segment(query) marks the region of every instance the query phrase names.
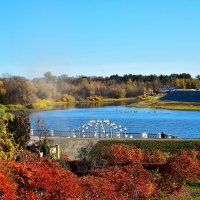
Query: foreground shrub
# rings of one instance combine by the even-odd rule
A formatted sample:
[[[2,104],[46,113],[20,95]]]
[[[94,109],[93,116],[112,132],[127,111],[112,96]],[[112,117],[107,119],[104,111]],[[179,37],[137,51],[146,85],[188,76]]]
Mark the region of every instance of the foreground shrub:
[[[82,158],[82,161],[86,161],[86,162],[91,164],[91,168],[105,167],[113,165],[119,165],[128,164],[134,162],[141,162],[144,158],[144,152],[139,149],[134,148],[123,145],[112,145],[110,146],[106,146],[99,151],[95,151],[94,148],[96,147],[90,147],[89,150],[91,151],[88,151],[84,149],[84,151],[80,153],[80,158]],[[84,152],[84,156],[82,155]]]
[[[134,162],[138,162],[142,161],[144,157],[144,153],[139,149],[137,149],[125,146],[126,145],[113,145],[109,147],[105,150],[103,157],[102,158],[102,159],[106,159],[109,163],[117,164],[118,163],[128,163],[134,161]]]
[[[105,178],[93,176],[88,176],[84,177],[81,177],[81,185],[83,189],[82,191],[81,198],[84,199],[93,199],[97,200],[101,199],[114,200],[123,200],[127,199],[127,198],[117,192],[115,188],[115,185],[110,182],[107,178],[107,177]]]
[[[68,169],[70,168],[69,163],[69,158],[67,154],[61,154],[59,161],[58,161],[61,167],[61,168]]]
[[[127,198],[128,199],[148,199],[153,196],[155,195],[156,188],[156,184],[154,182],[153,178],[152,178],[150,173],[146,170],[145,170],[141,164],[137,163],[138,164],[133,164],[124,166],[120,166],[110,167],[105,169],[95,170],[93,173],[95,176],[107,179],[109,182],[113,184],[116,192],[121,196],[121,195]]]
[[[166,193],[170,194],[176,191],[179,191],[186,183],[186,181],[194,180],[198,180],[199,179],[200,167],[198,159],[198,152],[196,151],[188,152],[190,151],[183,151],[178,155],[172,156],[169,161],[165,164],[161,171],[162,178],[160,182],[160,188]]]
[[[182,140],[103,140],[98,142],[93,149],[93,151],[96,155],[97,154],[100,152],[106,147],[113,145],[124,145],[135,148],[143,150],[146,152],[150,152],[154,150],[158,150],[164,152],[169,152],[172,154],[176,154],[182,151],[183,150],[189,150],[187,151],[195,150],[200,152],[200,141],[199,139],[189,140],[184,140],[180,139]]]
[[[64,169],[60,168],[59,163],[46,159],[40,159],[40,161],[30,162],[18,162],[20,163],[12,162],[9,163],[13,171],[14,175],[14,180],[17,185],[17,193],[18,199],[22,200],[27,199],[54,199],[56,200],[74,198],[80,196],[81,189],[78,178],[69,171]]]
[[[16,185],[13,180],[13,177],[11,173],[11,169],[7,166],[5,162],[1,161],[0,162],[0,199],[5,200],[15,200],[16,198],[16,192],[15,194],[16,189]]]
[[[86,173],[78,174],[82,177],[77,177],[67,169],[68,165],[78,167],[80,172],[83,161],[69,161],[67,155],[63,155],[60,161],[55,161],[45,158],[40,158],[38,154],[32,154],[23,150],[17,153],[18,162],[12,160],[0,161],[0,199],[34,199],[48,200],[51,199],[55,200],[70,199],[108,199],[106,200],[117,199],[121,200],[130,199],[138,200],[157,199],[161,199],[161,197],[179,192],[187,181],[197,180],[200,169],[198,158],[198,152],[194,151],[183,151],[178,155],[170,155],[159,151],[155,151],[147,153],[130,147],[113,145],[105,149],[106,151],[92,158],[101,160],[107,164],[103,166],[98,166],[88,167]],[[89,156],[85,163],[89,164]],[[72,171],[78,171],[73,168]]]
[[[146,151],[144,154],[142,162],[145,163],[165,163],[169,160],[172,155],[171,154],[167,152],[163,152],[159,150],[156,150],[152,151]]]

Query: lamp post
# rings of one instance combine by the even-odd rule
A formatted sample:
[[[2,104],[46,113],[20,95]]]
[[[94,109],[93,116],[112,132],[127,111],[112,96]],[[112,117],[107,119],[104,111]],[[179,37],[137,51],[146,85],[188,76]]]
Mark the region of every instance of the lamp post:
[[[129,136],[126,134],[127,130],[126,126],[124,129],[125,137],[126,138]]]
[[[80,128],[78,128],[78,135],[80,139]]]
[[[120,138],[124,138],[122,136],[122,129],[120,128],[119,132],[120,130]]]
[[[85,130],[83,128],[82,132],[82,136],[84,136]]]

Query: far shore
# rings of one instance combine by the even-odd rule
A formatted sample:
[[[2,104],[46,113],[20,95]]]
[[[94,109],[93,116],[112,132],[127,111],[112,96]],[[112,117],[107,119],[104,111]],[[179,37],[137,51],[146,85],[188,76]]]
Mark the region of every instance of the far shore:
[[[128,102],[130,101],[129,107],[146,108],[158,109],[175,110],[196,111],[200,111],[200,103],[194,102],[187,102],[167,101],[159,100],[160,96],[152,97],[153,96],[149,96],[145,98],[140,97],[122,98],[108,98],[95,101],[88,100],[74,101],[63,102],[61,101],[57,102],[50,99],[45,100],[40,100],[30,105],[13,104],[9,105],[2,105],[0,106],[5,106],[7,110],[12,112],[13,111],[32,112],[39,111],[52,110],[59,106],[64,107],[72,107],[76,105],[77,104],[97,104],[124,102]]]
[[[131,101],[138,100],[138,98],[136,97],[131,97],[129,98],[107,98],[99,100],[94,101],[90,100],[72,101],[65,102],[61,101],[55,101],[51,99],[47,99],[39,100],[36,102],[30,105],[13,104],[5,105],[0,105],[1,106],[6,108],[7,110],[12,112],[12,111],[32,112],[39,111],[50,110],[54,109],[57,107],[61,106],[65,107],[64,106],[68,107],[73,106],[77,104],[98,104],[121,102]]]
[[[192,102],[183,102],[171,101],[167,101],[159,100],[159,97],[147,97],[149,98],[145,98],[138,102],[131,103],[129,106],[131,107],[144,108],[162,109],[173,110],[177,110],[194,111],[200,111],[200,103]]]

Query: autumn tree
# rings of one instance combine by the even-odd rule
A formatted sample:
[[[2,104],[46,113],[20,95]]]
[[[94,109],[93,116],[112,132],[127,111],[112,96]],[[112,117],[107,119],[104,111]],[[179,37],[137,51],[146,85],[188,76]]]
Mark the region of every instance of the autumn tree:
[[[23,104],[27,105],[33,103],[36,99],[35,91],[36,93],[35,87],[32,82],[22,77],[16,76],[12,76],[14,77],[10,77],[3,79],[4,86],[6,90],[6,94],[2,97],[2,103],[7,104]]]
[[[16,149],[12,135],[7,132],[8,121],[11,120],[13,120],[13,115],[7,112],[6,111],[4,108],[1,108],[0,111],[0,159],[6,160],[7,159],[13,159],[15,157],[15,153]]]
[[[7,129],[8,131],[9,132],[13,134],[13,136],[15,143],[19,145],[20,148],[25,148],[28,143],[30,139],[30,130],[31,126],[30,122],[29,115],[25,113],[16,113],[14,118],[13,120],[9,120]]]

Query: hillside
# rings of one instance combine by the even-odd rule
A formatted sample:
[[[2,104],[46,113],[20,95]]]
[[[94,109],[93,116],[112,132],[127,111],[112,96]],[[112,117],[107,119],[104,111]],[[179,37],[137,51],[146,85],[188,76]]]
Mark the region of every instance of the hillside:
[[[186,102],[196,102],[200,103],[200,91],[176,91],[171,93],[170,93],[161,98],[160,99],[160,100],[167,101],[171,101]]]

